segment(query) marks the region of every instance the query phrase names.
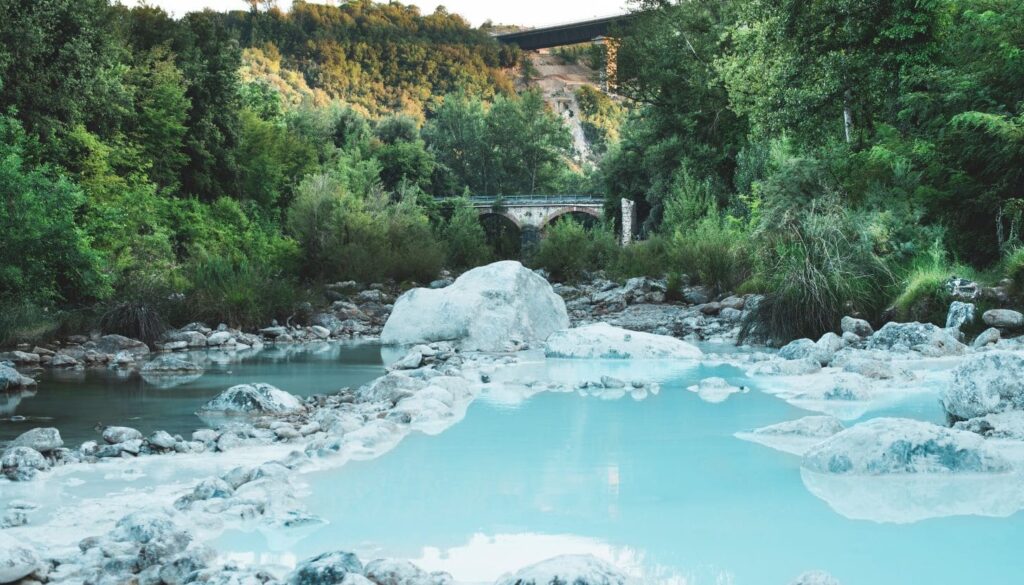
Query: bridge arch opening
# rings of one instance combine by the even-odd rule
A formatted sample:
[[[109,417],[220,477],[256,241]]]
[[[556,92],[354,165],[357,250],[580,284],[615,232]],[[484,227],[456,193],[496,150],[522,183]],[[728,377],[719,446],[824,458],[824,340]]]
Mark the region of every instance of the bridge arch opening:
[[[503,213],[485,212],[480,215],[480,221],[484,228],[487,243],[498,260],[520,259],[522,252],[522,243],[523,231],[517,223]]]
[[[599,213],[591,210],[569,209],[556,211],[544,221],[542,231],[545,232],[553,225],[568,218],[580,224],[587,229],[593,229],[599,226],[602,218]]]

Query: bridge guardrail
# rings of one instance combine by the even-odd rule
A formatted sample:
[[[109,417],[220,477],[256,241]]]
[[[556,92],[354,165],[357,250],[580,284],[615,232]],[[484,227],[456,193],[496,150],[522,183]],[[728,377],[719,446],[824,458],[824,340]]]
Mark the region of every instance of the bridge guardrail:
[[[469,201],[475,205],[492,205],[500,201],[503,205],[527,205],[603,204],[605,198],[588,195],[554,195],[550,196],[540,195],[512,195],[508,196],[470,196]]]

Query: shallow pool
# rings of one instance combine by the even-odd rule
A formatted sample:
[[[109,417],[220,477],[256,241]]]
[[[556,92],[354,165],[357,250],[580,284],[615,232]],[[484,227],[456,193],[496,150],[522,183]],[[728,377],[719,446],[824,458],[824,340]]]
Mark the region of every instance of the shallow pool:
[[[190,352],[189,357],[205,367],[204,375],[192,380],[172,377],[146,379],[136,372],[110,369],[92,369],[76,371],[45,370],[39,378],[38,388],[22,393],[0,393],[0,442],[9,440],[34,427],[51,426],[59,429],[66,444],[74,445],[99,438],[96,424],[132,426],[147,434],[158,429],[185,435],[206,425],[193,414],[208,400],[227,388],[236,384],[262,382],[271,384],[298,395],[333,392],[347,386],[358,386],[384,373],[379,345],[373,344],[323,343],[314,345],[269,347],[257,351],[235,352]]]
[[[1020,585],[1024,566],[1019,550],[1024,531],[1024,513],[1002,512],[1003,517],[957,516],[898,523],[849,519],[810,491],[800,476],[799,458],[737,439],[732,434],[809,414],[755,390],[714,405],[684,388],[707,376],[721,376],[737,384],[750,384],[736,368],[558,361],[519,366],[498,372],[497,379],[559,380],[568,384],[606,374],[663,381],[661,393],[583,396],[576,392],[521,394],[496,387],[473,404],[464,420],[438,436],[412,435],[384,457],[309,474],[308,508],[328,523],[293,531],[235,531],[222,535],[216,547],[238,560],[286,567],[313,554],[336,549],[355,550],[362,558],[393,557],[409,559],[426,569],[449,571],[460,583],[492,583],[500,574],[558,554],[591,553],[628,568],[642,583],[732,585],[785,584],[807,569],[825,569],[846,585],[957,584]],[[903,405],[891,406],[885,414],[940,420],[937,402],[917,397]],[[851,501],[872,503],[873,487],[854,486]],[[878,491],[880,507],[902,505],[890,492]]]

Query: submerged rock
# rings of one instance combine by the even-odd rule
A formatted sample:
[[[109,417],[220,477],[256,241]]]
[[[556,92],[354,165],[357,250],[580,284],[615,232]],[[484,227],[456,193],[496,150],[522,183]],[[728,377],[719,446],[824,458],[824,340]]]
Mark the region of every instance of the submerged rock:
[[[211,413],[242,414],[263,414],[267,413],[280,414],[295,412],[303,409],[305,405],[295,396],[268,384],[261,383],[237,385],[229,388],[203,406],[201,411]]]
[[[352,574],[362,575],[363,566],[355,554],[343,551],[336,551],[322,554],[300,563],[293,572],[288,575],[285,580],[290,585],[330,585],[342,583],[346,576]]]
[[[545,355],[550,358],[653,359],[698,359],[704,354],[694,345],[672,337],[628,330],[603,323],[596,323],[589,325],[555,332],[547,340],[545,346]]]
[[[35,550],[17,539],[0,532],[0,583],[13,583],[31,575],[41,567],[41,562]]]
[[[1002,472],[1009,469],[1009,463],[976,434],[909,419],[877,418],[857,425],[835,435],[809,450],[804,456],[803,468],[821,473],[874,475],[891,474],[924,473]]]
[[[1024,410],[1024,358],[1019,354],[1001,351],[994,351],[969,357],[954,370],[953,378],[942,397],[942,403],[947,413],[957,419],[967,419],[1010,410]]]
[[[513,261],[503,261],[468,271],[448,287],[441,289],[411,289],[397,300],[381,334],[381,341],[386,344],[412,344],[451,340],[465,350],[502,351],[516,348],[517,344],[543,341],[554,332],[569,327],[569,321],[564,302],[541,276]]]
[[[826,572],[820,571],[811,571],[802,574],[795,579],[790,585],[840,585],[839,581]]]
[[[899,323],[889,322],[882,329],[872,335],[868,342],[867,349],[878,349],[899,352],[914,350],[929,356],[960,355],[965,351],[965,346],[946,330],[930,323]]]
[[[797,455],[802,455],[813,446],[843,431],[844,427],[840,420],[831,416],[808,416],[796,420],[784,422],[756,429],[752,431],[737,433],[737,438],[761,444],[774,449]]]
[[[704,402],[717,403],[723,402],[735,393],[746,392],[745,388],[734,386],[728,383],[725,379],[718,377],[709,377],[701,380],[698,384],[690,386],[686,389],[697,394]]]
[[[143,365],[140,370],[143,374],[156,375],[165,373],[169,374],[188,373],[199,373],[203,372],[203,368],[194,362],[181,356],[164,354],[159,356]]]
[[[10,443],[9,447],[16,447],[18,446],[29,447],[41,453],[47,453],[57,449],[62,448],[64,443],[57,428],[36,428],[26,432],[19,436]]]
[[[564,584],[579,585],[625,585],[630,582],[626,575],[609,564],[591,555],[564,555],[543,561],[519,570],[513,574],[504,576],[497,581],[494,585],[560,585]]]

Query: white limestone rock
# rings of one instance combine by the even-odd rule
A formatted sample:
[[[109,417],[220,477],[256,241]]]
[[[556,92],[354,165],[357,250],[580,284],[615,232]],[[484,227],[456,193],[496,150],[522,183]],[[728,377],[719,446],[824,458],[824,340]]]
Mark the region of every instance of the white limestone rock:
[[[909,323],[900,323],[890,322],[872,335],[866,347],[871,350],[884,350],[898,352],[917,351],[927,356],[934,357],[963,354],[967,348],[948,331],[933,324],[913,322]]]
[[[1010,410],[1024,410],[1024,357],[1019,354],[1005,351],[992,351],[969,357],[954,370],[953,378],[942,397],[942,403],[947,413],[958,419],[967,419]]]
[[[383,344],[411,344],[450,341],[466,351],[503,351],[516,348],[519,344],[545,341],[553,332],[569,327],[569,321],[564,302],[543,277],[514,261],[502,261],[467,271],[451,285],[442,289],[415,288],[405,293],[397,300],[381,334]]]
[[[791,454],[802,455],[815,445],[843,431],[844,427],[840,420],[831,416],[808,416],[796,420],[784,422],[756,429],[752,431],[736,433],[737,438],[753,442]]]
[[[732,394],[749,392],[745,387],[739,387],[729,384],[725,379],[718,377],[711,377],[703,379],[697,384],[688,387],[687,390],[698,394],[701,399],[709,403],[718,403],[723,402],[729,398]]]
[[[63,441],[57,428],[45,428],[41,427],[32,429],[20,435],[10,443],[9,447],[14,447],[18,446],[29,447],[41,453],[47,453],[59,448],[63,447]]]
[[[994,309],[985,312],[983,315],[983,322],[991,327],[1015,330],[1024,328],[1024,314],[1017,311],[1005,309]]]
[[[380,559],[369,562],[365,567],[364,574],[369,580],[378,585],[450,585],[454,582],[449,574],[441,572],[428,573],[407,561],[384,559]]]
[[[343,579],[352,574],[361,575],[364,567],[355,554],[343,551],[333,551],[316,556],[300,563],[293,572],[286,577],[285,582],[291,585],[323,585],[343,582]]]
[[[0,583],[13,583],[31,575],[41,568],[42,564],[38,555],[32,547],[13,537],[0,532]]]
[[[699,359],[703,354],[700,349],[689,343],[669,336],[633,331],[603,323],[596,323],[571,329],[566,329],[553,333],[547,340],[545,347],[545,355],[550,358],[617,359]]]
[[[840,585],[839,581],[829,574],[823,571],[810,571],[802,574],[793,581],[791,585]]]
[[[860,424],[836,434],[808,451],[804,456],[802,465],[805,469],[819,473],[873,475],[927,473],[1003,472],[1010,468],[1009,463],[977,434],[910,419],[878,418]]]
[[[130,441],[143,439],[143,435],[136,429],[128,427],[114,426],[104,428],[102,436],[104,440],[109,444],[118,444]]]
[[[280,414],[296,412],[304,409],[303,403],[295,396],[268,384],[261,383],[237,385],[229,388],[203,406],[202,412],[211,413],[242,414]]]
[[[632,582],[625,574],[609,564],[591,555],[563,555],[546,560],[524,568],[512,574],[501,577],[494,585],[558,585],[562,584],[583,585],[626,585]]]

